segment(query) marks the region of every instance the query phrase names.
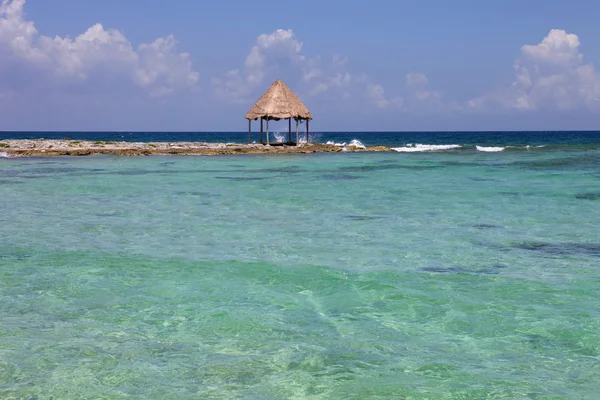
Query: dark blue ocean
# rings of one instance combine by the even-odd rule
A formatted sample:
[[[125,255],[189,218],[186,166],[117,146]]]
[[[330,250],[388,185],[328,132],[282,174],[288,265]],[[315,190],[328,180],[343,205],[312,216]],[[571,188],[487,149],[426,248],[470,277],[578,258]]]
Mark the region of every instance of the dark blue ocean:
[[[517,148],[529,146],[546,146],[547,150],[565,147],[570,148],[600,148],[600,131],[555,131],[511,132],[310,132],[311,141],[323,143],[331,142],[336,143],[349,143],[353,140],[357,140],[369,147],[379,145],[390,147],[404,147],[417,144],[428,145],[459,145],[463,150],[476,147],[500,147]],[[248,137],[247,132],[88,132],[71,131],[67,132],[0,132],[0,139],[58,139],[67,138],[75,140],[91,140],[141,142],[174,142],[178,141],[247,143]],[[253,132],[252,141],[259,140],[259,133]],[[284,132],[276,132],[272,135],[283,138]]]

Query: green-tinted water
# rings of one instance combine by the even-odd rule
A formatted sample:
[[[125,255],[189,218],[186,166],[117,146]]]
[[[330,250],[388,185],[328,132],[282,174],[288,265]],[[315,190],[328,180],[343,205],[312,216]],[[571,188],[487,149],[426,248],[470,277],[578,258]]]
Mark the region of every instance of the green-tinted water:
[[[130,158],[107,157],[0,160],[0,399],[154,398],[159,399],[232,398],[286,399],[291,398],[529,399],[597,398],[600,391],[600,232],[597,227],[600,216],[600,155],[596,152],[531,152],[508,153],[326,154],[304,156],[168,157]]]

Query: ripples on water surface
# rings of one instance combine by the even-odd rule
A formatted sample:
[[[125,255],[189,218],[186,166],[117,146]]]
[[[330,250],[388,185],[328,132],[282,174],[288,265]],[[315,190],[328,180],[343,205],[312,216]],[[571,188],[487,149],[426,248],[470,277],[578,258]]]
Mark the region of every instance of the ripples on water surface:
[[[600,391],[600,230],[600,154],[594,150],[497,153],[355,153],[294,156],[106,158],[0,159],[0,398],[38,399],[127,398],[187,399],[204,398],[400,398],[423,399],[452,398],[597,398]]]

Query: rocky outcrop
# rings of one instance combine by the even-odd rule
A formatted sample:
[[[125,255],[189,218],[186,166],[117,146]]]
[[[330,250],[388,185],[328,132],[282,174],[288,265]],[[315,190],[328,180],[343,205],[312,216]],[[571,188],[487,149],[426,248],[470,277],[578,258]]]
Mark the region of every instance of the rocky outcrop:
[[[338,146],[317,143],[297,146],[279,145],[270,146],[259,144],[208,143],[198,142],[127,142],[60,140],[35,139],[37,140],[0,140],[0,151],[14,157],[49,156],[83,156],[97,154],[108,154],[126,156],[171,155],[207,155],[256,154],[299,153],[303,154],[319,152],[340,152],[345,150]],[[382,146],[371,148],[350,148],[345,151],[390,151],[390,149]]]

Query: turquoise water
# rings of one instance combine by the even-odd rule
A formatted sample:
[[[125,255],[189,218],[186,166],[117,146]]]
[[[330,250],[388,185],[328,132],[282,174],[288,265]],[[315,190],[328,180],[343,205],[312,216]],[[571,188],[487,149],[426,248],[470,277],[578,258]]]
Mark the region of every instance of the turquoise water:
[[[595,399],[600,391],[600,154],[597,150],[541,151],[509,152],[350,153],[301,155],[197,157],[113,157],[0,159],[0,399],[195,399],[199,398],[314,399],[482,399]]]

